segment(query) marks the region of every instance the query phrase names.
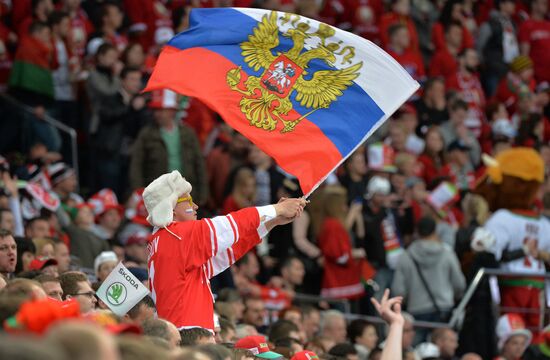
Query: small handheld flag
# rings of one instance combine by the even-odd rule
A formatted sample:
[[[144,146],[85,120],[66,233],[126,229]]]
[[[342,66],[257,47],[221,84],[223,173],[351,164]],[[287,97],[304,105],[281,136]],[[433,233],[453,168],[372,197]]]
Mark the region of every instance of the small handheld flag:
[[[148,294],[149,294],[149,290],[120,262],[108,276],[97,291],[96,294],[116,315],[123,316]]]
[[[182,94],[198,98],[220,114],[229,125],[249,139],[274,159],[282,169],[298,178],[304,194],[308,195],[416,91],[419,85],[393,58],[368,40],[320,22],[294,14],[258,9],[220,8],[216,9],[192,9],[190,16],[190,28],[171,39],[162,51],[145,91],[167,88]]]

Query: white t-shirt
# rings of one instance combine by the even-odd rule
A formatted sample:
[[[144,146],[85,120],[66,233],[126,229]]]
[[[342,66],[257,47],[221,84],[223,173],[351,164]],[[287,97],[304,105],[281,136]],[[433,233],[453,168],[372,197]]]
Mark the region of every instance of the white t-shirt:
[[[538,250],[550,251],[550,222],[543,217],[534,217],[515,213],[505,209],[501,209],[494,213],[484,226],[489,231],[495,236],[496,242],[489,251],[494,254],[497,260],[501,259],[504,250],[514,251],[522,248],[526,241],[533,239],[538,240]],[[501,269],[512,272],[520,272],[538,274],[545,274],[545,268],[543,263],[529,255],[522,258],[501,264]]]

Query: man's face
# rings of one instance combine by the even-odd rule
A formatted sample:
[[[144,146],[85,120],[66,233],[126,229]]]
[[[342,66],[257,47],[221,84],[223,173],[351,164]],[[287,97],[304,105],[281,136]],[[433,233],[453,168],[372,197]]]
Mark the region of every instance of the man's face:
[[[518,359],[522,356],[527,344],[526,345],[527,340],[525,336],[521,335],[514,335],[507,340],[503,347],[501,355],[506,356],[507,359]]]
[[[337,343],[341,343],[346,341],[346,335],[347,333],[345,320],[342,316],[341,318],[333,318],[325,329],[323,335],[328,337],[332,339]]]
[[[65,6],[68,11],[73,11],[79,8],[81,1],[82,0],[64,0],[63,2]]]
[[[122,219],[120,213],[117,209],[110,209],[100,216],[100,220],[99,221],[100,225],[110,230],[116,230],[119,228]]]
[[[415,331],[412,323],[408,321],[405,321],[404,328],[403,327],[402,345],[403,349],[409,349],[412,345],[414,338],[415,335]]]
[[[249,253],[244,256],[247,256],[247,262],[242,264],[239,269],[242,273],[242,275],[246,277],[249,280],[255,280],[260,271],[260,268],[259,263],[257,258],[254,253],[249,252]]]
[[[153,116],[157,124],[161,126],[166,126],[174,122],[176,111],[175,109],[168,108],[166,109],[154,109],[153,114]]]
[[[467,110],[463,108],[458,108],[450,112],[450,119],[454,125],[460,125],[464,124],[468,114]]]
[[[42,286],[47,296],[53,299],[55,299],[59,301],[62,301],[63,295],[63,291],[61,286],[59,282],[57,281],[52,281],[48,282],[42,283]]]
[[[533,0],[532,6],[533,12],[544,15],[548,12],[548,0],[535,0],[534,2]]]
[[[78,294],[72,296],[79,302],[80,306],[81,314],[85,314],[95,309],[97,302],[96,296],[88,281],[82,281],[78,283]]]
[[[1,211],[0,214],[1,219],[0,222],[0,229],[8,230],[13,233],[15,229],[15,224],[13,214],[9,211]]]
[[[142,83],[142,76],[140,72],[138,71],[133,71],[128,73],[127,73],[125,77],[122,81],[122,85],[126,92],[131,95],[137,95],[141,89]]]
[[[186,221],[197,220],[197,214],[198,206],[193,202],[189,193],[186,193],[179,197],[178,202],[175,207],[173,212],[174,216],[173,217],[175,221]]]
[[[438,342],[436,345],[439,347],[441,356],[447,358],[451,358],[453,357],[458,346],[458,340],[457,336],[455,332],[450,330],[447,330],[442,338]]]
[[[55,259],[57,260],[58,264],[58,272],[61,273],[65,272],[69,270],[70,262],[70,254],[67,246],[63,243],[57,243],[55,246]]]
[[[26,235],[31,238],[44,238],[49,236],[49,225],[48,221],[40,219],[41,220],[36,220],[32,222],[29,228],[27,228]]]
[[[111,28],[118,29],[122,24],[123,19],[123,15],[119,8],[116,6],[109,6],[106,15],[105,14],[104,20],[105,24],[111,27]]]
[[[264,325],[265,306],[262,300],[255,299],[247,301],[247,307],[244,314],[243,318],[243,322],[257,327],[260,327]]]
[[[77,182],[76,175],[73,174],[64,179],[56,185],[54,190],[61,192],[59,193],[68,194],[72,193],[76,190],[77,184]]]
[[[314,338],[318,332],[320,328],[320,314],[319,312],[315,310],[316,311],[311,311],[308,315],[304,315],[303,322],[303,327],[307,337],[310,340]]]
[[[154,308],[152,308],[144,304],[141,304],[137,315],[135,318],[131,319],[131,323],[132,322],[138,325],[142,323],[142,322],[146,320],[151,319],[154,317],[155,312]]]
[[[9,235],[10,236],[0,237],[0,273],[6,274],[14,272],[16,267],[17,259],[17,246],[13,236]]]
[[[45,274],[57,277],[59,276],[59,273],[57,265],[50,265],[45,267],[41,270],[42,275],[43,274]]]
[[[125,247],[125,251],[126,255],[132,258],[141,263],[147,263],[148,257],[147,246],[147,242],[142,242],[144,243],[134,244]]]
[[[68,16],[65,16],[57,26],[57,32],[60,37],[64,39],[68,37],[70,30],[70,20]]]
[[[410,43],[410,37],[407,28],[403,27],[399,29],[393,34],[392,42],[394,45],[405,49],[409,47]]]
[[[117,261],[104,261],[98,268],[98,273],[96,274],[99,281],[104,281],[106,278],[112,271],[116,266],[117,265]]]
[[[292,284],[298,286],[302,284],[305,273],[304,265],[301,261],[297,259],[293,259],[289,265],[284,269],[282,271],[283,278]]]
[[[459,26],[451,26],[448,30],[446,36],[446,40],[449,45],[456,47],[460,47],[462,43],[462,28]]]
[[[232,328],[228,328],[225,332],[221,333],[221,337],[222,343],[233,343],[237,341],[236,332]]]

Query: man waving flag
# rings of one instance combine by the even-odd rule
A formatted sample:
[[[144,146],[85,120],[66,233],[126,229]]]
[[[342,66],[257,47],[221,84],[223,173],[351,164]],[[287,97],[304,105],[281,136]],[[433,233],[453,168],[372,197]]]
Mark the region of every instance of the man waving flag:
[[[200,99],[221,115],[228,124],[248,138],[276,161],[281,168],[297,177],[304,193],[309,194],[400,106],[420,87],[394,59],[375,45],[367,40],[317,21],[293,14],[257,9],[224,8],[220,9],[195,9],[190,12],[190,29],[175,36],[163,49],[145,91],[165,88]]]

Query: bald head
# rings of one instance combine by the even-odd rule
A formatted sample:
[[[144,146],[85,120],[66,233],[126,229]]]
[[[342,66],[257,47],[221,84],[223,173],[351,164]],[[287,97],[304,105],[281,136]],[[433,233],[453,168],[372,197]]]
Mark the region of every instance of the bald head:
[[[339,311],[333,310],[328,310],[323,313],[321,326],[322,330],[322,336],[324,336],[334,340],[337,343],[341,343],[346,341],[346,322],[344,316]]]
[[[461,357],[461,360],[482,360],[482,357],[474,353],[467,353]]]

